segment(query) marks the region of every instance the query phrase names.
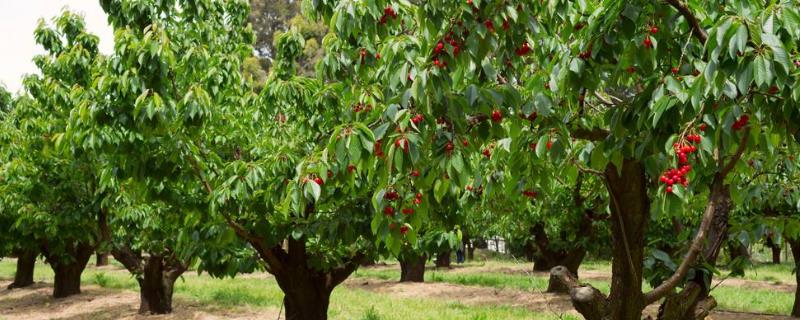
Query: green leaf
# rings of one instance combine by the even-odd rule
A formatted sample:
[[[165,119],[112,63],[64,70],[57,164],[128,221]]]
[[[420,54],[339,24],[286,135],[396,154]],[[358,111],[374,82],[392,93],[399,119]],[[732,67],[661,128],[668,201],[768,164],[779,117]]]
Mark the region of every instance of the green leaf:
[[[748,33],[747,26],[743,24],[740,24],[737,29],[736,34],[730,39],[729,46],[729,55],[731,59],[736,59],[737,53],[742,52],[742,54],[745,50],[748,39]]]
[[[773,53],[773,57],[775,62],[779,63],[783,67],[785,72],[788,74],[791,70],[789,57],[783,45],[783,44],[777,36],[773,34],[768,34],[766,33],[762,35],[762,39],[765,44],[770,47]]]
[[[754,76],[757,86],[765,86],[771,83],[773,77],[772,70],[772,62],[765,59],[763,55],[760,55],[755,58],[754,63]]]

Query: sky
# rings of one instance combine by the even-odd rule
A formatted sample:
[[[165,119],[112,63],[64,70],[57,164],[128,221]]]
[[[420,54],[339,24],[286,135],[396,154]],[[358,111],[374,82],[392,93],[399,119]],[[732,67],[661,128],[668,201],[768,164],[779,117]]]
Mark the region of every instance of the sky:
[[[4,84],[9,91],[16,92],[22,88],[21,82],[24,75],[38,72],[32,61],[33,56],[44,52],[42,48],[35,43],[33,33],[41,17],[49,22],[54,17],[60,14],[65,7],[84,16],[88,31],[100,37],[100,51],[108,55],[113,49],[113,32],[106,19],[98,0],[0,0],[0,83]]]

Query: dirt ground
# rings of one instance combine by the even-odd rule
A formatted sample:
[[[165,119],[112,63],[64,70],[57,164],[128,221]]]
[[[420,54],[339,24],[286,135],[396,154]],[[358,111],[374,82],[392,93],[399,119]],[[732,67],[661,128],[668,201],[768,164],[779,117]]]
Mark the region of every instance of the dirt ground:
[[[516,307],[522,307],[533,311],[558,315],[579,315],[573,308],[568,296],[524,291],[511,289],[500,289],[459,285],[444,283],[399,283],[395,281],[352,279],[345,283],[348,287],[383,293],[401,297],[418,298],[423,297],[457,302],[469,305],[502,305]],[[792,318],[784,316],[731,312],[715,312],[706,319],[711,320],[783,320]],[[654,304],[645,309],[645,314],[655,317],[658,307]]]
[[[137,314],[139,300],[138,293],[131,291],[112,290],[90,285],[83,286],[83,294],[65,299],[51,299],[52,284],[38,283],[32,288],[12,291],[0,290],[0,320],[48,320],[53,319],[64,320],[149,319],[181,320],[185,319],[204,320],[231,319],[239,320],[260,319],[278,319],[278,310],[251,309],[243,307],[232,310],[226,310],[179,299],[174,302],[175,313],[168,316],[141,316]],[[557,315],[578,315],[573,309],[568,297],[540,292],[533,292],[511,289],[501,289],[443,283],[399,283],[395,281],[351,278],[345,282],[346,287],[391,295],[397,297],[420,298],[428,298],[461,303],[468,305],[501,305],[523,308],[542,313],[549,313]],[[739,320],[762,319],[767,320],[792,319],[790,317],[730,312],[714,312],[708,320]],[[735,279],[728,279],[721,285],[751,288],[770,288],[776,290],[793,292],[794,286],[790,285]],[[531,274],[524,266],[514,267],[481,266],[465,268],[459,267],[446,271],[455,273],[464,272],[497,272],[513,274]],[[580,276],[585,279],[609,280],[609,274],[596,271],[584,271]],[[646,315],[654,315],[657,311],[657,305],[652,305],[645,310]],[[395,265],[384,265],[371,268],[399,268]],[[5,288],[11,281],[0,281],[0,288]],[[263,275],[251,275],[255,277],[267,277]],[[535,274],[540,277],[547,274]]]
[[[235,311],[213,310],[209,309],[205,306],[181,300],[174,301],[175,313],[167,316],[141,316],[137,314],[139,300],[138,293],[130,291],[122,291],[106,289],[96,286],[82,285],[82,294],[64,299],[55,299],[51,298],[52,284],[38,283],[32,287],[20,290],[0,290],[0,320],[105,320],[118,319],[131,320],[135,319],[160,320],[209,320],[228,319],[241,320],[278,319],[278,310],[260,310],[256,311],[244,309]],[[0,281],[0,288],[5,288],[11,281]]]

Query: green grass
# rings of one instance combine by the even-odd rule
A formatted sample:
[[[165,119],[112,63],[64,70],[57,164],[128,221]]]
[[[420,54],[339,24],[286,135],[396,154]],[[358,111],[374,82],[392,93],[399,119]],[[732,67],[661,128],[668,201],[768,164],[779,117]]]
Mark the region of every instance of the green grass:
[[[531,312],[527,309],[501,306],[472,306],[436,299],[410,298],[400,298],[385,294],[372,292],[361,289],[340,286],[333,292],[329,314],[332,319],[404,320],[411,319],[464,319],[468,320],[495,319],[533,319],[537,320],[578,319],[573,317],[561,318],[553,314]],[[283,295],[274,280],[268,277],[240,277],[232,279],[215,279],[204,275],[188,274],[176,284],[175,293],[177,299],[196,302],[211,309],[223,309],[228,310],[235,307],[245,306],[257,309],[279,309],[282,303]],[[124,270],[99,270],[88,267],[82,277],[83,284],[92,284],[112,289],[136,291],[138,287],[134,279]],[[40,263],[36,266],[35,281],[52,281],[52,272],[48,266]],[[15,266],[10,260],[2,260],[0,264],[0,279],[9,279],[13,277]]]
[[[718,301],[720,310],[778,314],[790,314],[794,298],[794,293],[774,290],[745,288],[728,286],[719,286],[711,293]],[[501,273],[497,272],[448,271],[436,270],[426,270],[425,280],[431,282],[441,282],[464,285],[498,288],[505,288],[536,292],[541,292],[546,290],[548,280],[546,276],[542,274],[533,275]],[[787,265],[757,265],[753,270],[749,270],[745,279],[763,281],[764,277],[772,277],[788,280],[783,283],[794,283],[794,277],[792,270],[793,266]],[[355,277],[376,278],[386,280],[399,280],[399,266],[391,268],[363,269],[357,271]],[[588,270],[606,272],[610,272],[610,262],[598,261],[590,261],[581,266],[581,271]],[[494,268],[508,268],[515,267],[519,270],[519,265],[507,262],[489,261],[485,263],[473,263],[473,266],[490,266]],[[610,290],[608,282],[593,280],[587,282],[607,294]],[[645,282],[642,289],[647,291],[652,288]]]

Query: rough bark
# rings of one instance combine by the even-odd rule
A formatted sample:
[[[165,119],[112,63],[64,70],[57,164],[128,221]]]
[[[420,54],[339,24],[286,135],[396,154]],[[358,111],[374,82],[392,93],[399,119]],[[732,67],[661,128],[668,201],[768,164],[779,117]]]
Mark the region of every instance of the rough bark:
[[[347,260],[341,265],[326,271],[319,271],[308,265],[308,259],[304,237],[299,240],[291,238],[288,241],[287,251],[279,246],[266,248],[261,240],[253,243],[260,255],[267,263],[269,267],[268,271],[274,275],[280,287],[284,293],[284,305],[286,312],[286,319],[305,320],[326,320],[331,291],[347,278],[357,268],[364,256],[359,254]]]
[[[424,282],[425,264],[428,259],[424,256],[416,259],[406,260],[404,259],[400,261],[401,269],[401,277],[400,282]]]
[[[8,290],[27,287],[34,284],[34,271],[36,259],[38,255],[38,250],[23,250],[19,252],[14,280],[7,288]]]
[[[796,318],[800,318],[800,272],[795,272],[796,281],[795,298],[792,309],[791,316]],[[795,269],[800,271],[800,239],[787,239],[795,262]]]
[[[550,276],[547,290],[546,292],[550,293],[569,294],[571,289],[575,287],[579,286],[578,280],[577,276],[570,272],[567,267],[563,266],[556,266],[550,270]]]
[[[609,301],[602,292],[589,285],[579,283],[577,276],[573,274],[564,266],[558,266],[551,269],[550,283],[547,292],[565,293],[569,294],[574,308],[588,320],[611,320],[611,311]]]
[[[640,320],[645,305],[642,290],[642,286],[644,251],[644,235],[650,215],[650,200],[647,194],[648,189],[644,165],[636,160],[624,159],[621,170],[611,163],[605,170],[608,191],[612,202],[611,208],[612,258],[612,278],[608,304],[611,319],[620,320]],[[585,301],[589,297],[587,290],[580,290],[581,298]],[[606,310],[602,305],[590,309],[600,311]],[[591,296],[597,296],[600,292],[592,292]],[[592,316],[593,319],[603,319],[604,317]]]
[[[175,258],[166,258],[156,255],[152,255],[146,259],[143,268],[143,274],[137,278],[140,286],[140,294],[141,300],[139,314],[168,314],[172,312],[172,299],[175,281],[187,270],[186,266],[180,263]]]
[[[451,268],[451,250],[447,250],[438,254],[437,255],[435,262],[436,267],[439,268]]]
[[[115,259],[121,263],[130,273],[135,275],[140,289],[140,307],[138,312],[143,315],[152,314],[168,314],[172,312],[172,299],[176,280],[188,269],[188,265],[182,262],[173,254],[143,256],[140,252],[133,251],[128,244],[112,247],[111,252]]]
[[[54,272],[54,283],[53,298],[63,298],[81,293],[80,285],[81,275],[94,251],[94,247],[86,243],[78,243],[65,248],[66,252],[61,253],[52,252],[46,244],[42,251]]]
[[[570,272],[576,275],[578,274],[578,270],[586,254],[586,250],[581,245],[576,245],[569,249],[552,249],[549,238],[544,229],[544,224],[536,224],[529,230],[533,236],[536,252],[533,258],[534,263],[533,268],[534,271],[548,271],[557,266],[564,266],[568,268]],[[591,220],[583,221],[578,233],[581,236],[587,236],[591,229]]]

